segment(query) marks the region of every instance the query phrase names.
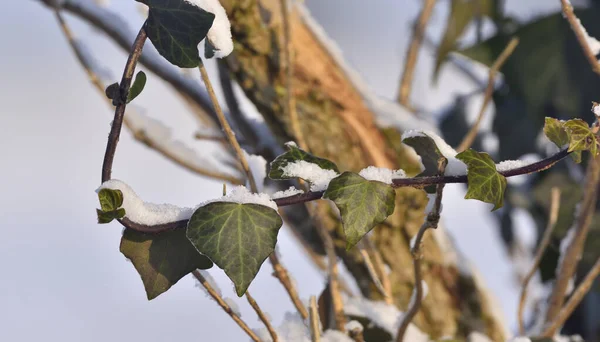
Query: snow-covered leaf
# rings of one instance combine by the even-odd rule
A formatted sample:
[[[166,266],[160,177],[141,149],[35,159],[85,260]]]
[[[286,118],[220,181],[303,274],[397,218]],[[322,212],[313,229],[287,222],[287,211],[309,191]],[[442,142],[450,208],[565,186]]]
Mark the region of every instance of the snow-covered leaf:
[[[263,262],[274,250],[277,240],[277,235],[283,221],[275,209],[262,205],[251,203],[213,202],[199,208],[193,214],[188,225],[187,236],[194,246],[203,254],[209,257],[218,267],[222,268],[235,285],[238,296],[242,296],[258,272]]]
[[[200,58],[198,48],[198,44],[205,38],[215,19],[215,15],[204,10],[196,6],[185,0],[135,0],[149,6],[149,13],[146,26],[148,36],[160,54],[171,63],[182,68],[193,68],[198,66],[200,62]]]
[[[121,253],[131,261],[142,279],[148,299],[151,300],[163,293],[183,277],[195,269],[209,269],[214,265],[207,257],[199,253],[187,238],[184,229],[178,229],[158,234],[146,234],[126,229],[121,240],[120,249]]]
[[[468,168],[467,174],[468,180],[468,190],[465,199],[476,199],[488,203],[494,204],[492,211],[499,209],[503,206],[503,200],[507,182],[505,177],[496,171],[496,165],[490,156],[486,153],[482,152],[478,152],[472,149],[469,149],[458,154],[457,158],[467,164]]]
[[[438,174],[438,163],[441,158],[447,159],[441,152],[432,138],[425,134],[418,136],[414,136],[406,138],[402,142],[412,147],[421,158],[421,163],[423,164],[424,170],[418,176],[433,176]]]
[[[143,71],[139,71],[136,76],[134,81],[130,89],[129,93],[127,97],[127,103],[129,103],[135,99],[138,95],[140,95],[143,90],[145,86],[147,81],[147,77],[145,73]]]
[[[342,220],[344,233],[346,238],[346,248],[349,249],[356,245],[356,243],[376,225],[384,221],[387,217],[393,213],[395,205],[395,191],[390,185],[377,181],[370,181],[365,179],[356,173],[349,172],[345,172],[330,182],[326,191],[323,197],[333,201],[340,211]]]

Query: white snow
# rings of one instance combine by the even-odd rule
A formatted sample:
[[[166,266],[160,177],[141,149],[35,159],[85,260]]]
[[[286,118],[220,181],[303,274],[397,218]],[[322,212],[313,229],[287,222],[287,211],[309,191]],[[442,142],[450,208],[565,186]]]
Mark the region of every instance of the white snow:
[[[468,342],[492,342],[492,340],[488,337],[480,332],[475,331],[471,333],[470,333],[467,339]]]
[[[434,131],[420,130],[409,130],[402,134],[402,140],[413,137],[428,137],[432,139],[443,156],[448,159],[448,163],[445,171],[445,175],[450,176],[467,175],[467,166],[461,161],[456,158],[457,152],[450,146],[438,135]]]
[[[595,38],[590,36],[585,28],[582,24],[579,18],[576,18],[576,22],[579,27],[579,28],[583,33],[586,43],[594,55],[598,55],[600,52],[600,41],[599,41]],[[567,3],[571,6],[570,0],[567,0]]]
[[[156,204],[144,202],[138,196],[129,185],[119,180],[114,179],[103,183],[96,191],[97,192],[104,188],[108,189],[119,190],[123,193],[123,203],[122,207],[126,212],[125,217],[136,223],[147,225],[155,225],[162,224],[189,219],[193,212],[193,208],[184,208],[169,204]]]
[[[264,183],[266,178],[267,172],[267,161],[263,157],[259,155],[249,154],[244,150],[243,152],[248,164],[256,184],[258,192],[262,192],[264,188]],[[246,186],[250,187],[248,181]]]
[[[323,169],[316,164],[304,161],[305,160],[300,160],[288,164],[282,169],[284,177],[295,177],[304,179],[311,184],[310,191],[322,191],[326,189],[330,181],[339,175],[333,170],[329,170]]]
[[[271,198],[274,199],[282,198],[300,194],[304,193],[304,191],[300,189],[298,189],[293,186],[292,186],[286,190],[278,191],[271,195]]]
[[[404,170],[398,169],[400,170],[393,170],[386,168],[379,168],[374,166],[370,166],[361,170],[359,173],[360,176],[368,180],[377,181],[382,182],[388,184],[392,184],[392,180],[400,178],[406,178],[406,174]]]
[[[500,172],[506,171],[526,166],[530,164],[531,163],[523,160],[506,160],[496,164],[496,170]]]
[[[275,329],[280,342],[311,342],[311,338],[310,331],[307,325],[297,313],[285,313],[283,320],[280,326]],[[321,335],[321,342],[354,342],[346,335],[338,331],[328,330]],[[261,341],[268,342],[272,342],[272,339],[266,328],[261,328],[259,329],[254,329],[254,331],[258,336]]]
[[[239,317],[242,317],[241,312],[238,305],[232,298],[227,297],[225,298],[224,299],[225,303],[229,306],[233,313]]]
[[[596,103],[595,102],[592,108],[592,111],[595,115],[596,117],[600,117],[600,104]]]
[[[231,188],[226,195],[219,198],[213,199],[206,201],[199,205],[201,207],[211,203],[218,202],[228,202],[244,204],[257,204],[269,207],[277,211],[277,204],[273,201],[271,199],[268,194],[264,193],[253,193],[244,186],[239,185]]]
[[[511,339],[507,342],[531,342],[531,339],[527,337],[515,337]]]
[[[221,58],[228,56],[233,50],[233,44],[231,30],[231,26],[225,10],[218,0],[185,0],[188,2],[201,8],[206,11],[214,14],[215,18],[212,26],[207,34],[207,38],[212,46],[216,49],[214,57]]]
[[[345,329],[349,331],[353,331],[355,330],[359,331],[363,331],[363,327],[361,323],[357,321],[353,320],[350,321],[345,324]]]
[[[215,280],[209,272],[205,270],[198,270],[203,277],[204,277],[207,282],[214,290],[218,295],[222,297],[222,292]],[[198,281],[196,281],[196,286],[202,288],[205,292],[207,296],[211,297],[206,290],[206,288]]]

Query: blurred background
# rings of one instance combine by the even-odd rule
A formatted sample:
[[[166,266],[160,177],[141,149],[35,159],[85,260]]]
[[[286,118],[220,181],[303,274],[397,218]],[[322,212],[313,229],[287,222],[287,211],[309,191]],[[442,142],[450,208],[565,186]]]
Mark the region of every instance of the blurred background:
[[[190,340],[211,341],[238,341],[248,339],[232,320],[187,276],[170,290],[153,301],[147,301],[139,276],[118,250],[122,229],[117,223],[101,226],[96,224],[97,197],[94,191],[100,184],[101,164],[113,111],[91,84],[70,49],[51,11],[38,0],[12,1],[0,14],[4,40],[0,60],[0,95],[3,130],[0,140],[1,171],[0,224],[0,268],[3,272],[0,283],[0,340],[5,341],[142,341]],[[589,115],[589,101],[598,99],[598,82],[581,56],[577,44],[561,20],[548,23],[522,42],[514,56],[488,110],[477,146],[493,153],[497,160],[542,156],[548,148],[537,141],[544,115],[565,118]],[[515,332],[520,277],[545,221],[550,186],[565,185],[565,211],[571,210],[581,195],[577,185],[582,176],[580,167],[568,162],[552,175],[512,181],[507,198],[507,207],[498,214],[491,214],[489,205],[464,199],[464,186],[450,186],[444,198],[443,222],[462,254],[471,262],[495,297],[496,305],[511,334]],[[367,86],[382,98],[395,99],[413,22],[421,9],[421,1],[305,0],[306,7],[341,48],[348,63],[359,72]],[[450,7],[448,0],[438,1],[427,29],[427,38],[417,65],[412,101],[420,114],[438,122],[449,142],[456,144],[481,107],[488,69],[459,57],[442,65],[437,81],[432,81],[438,44],[442,38]],[[221,194],[221,183],[197,176],[168,161],[124,132],[116,155],[114,177],[127,181],[145,201],[191,206]],[[159,119],[173,130],[173,135],[192,146],[200,146],[193,138],[196,124],[188,109],[160,79],[149,74],[148,84],[136,103],[149,116]],[[285,227],[280,233],[278,247],[304,299],[320,293],[324,286],[322,274],[313,266]],[[88,47],[91,53],[116,83],[126,60],[126,53],[97,30],[73,16],[65,15],[74,32]],[[265,264],[249,290],[277,325],[292,308],[286,294],[271,273],[271,267]],[[511,30],[553,15],[561,19],[559,0],[506,0],[503,29]],[[480,31],[472,24],[461,38],[459,47],[477,46],[471,55],[484,63],[496,46],[481,46],[486,39],[499,35],[498,24],[484,18]],[[144,22],[136,1],[115,0],[102,4],[124,18],[133,31]],[[215,268],[210,271],[227,296],[240,303],[242,315],[252,327],[261,327],[250,307],[233,293],[233,287],[222,271]],[[599,313],[598,292],[593,292],[574,332],[594,334],[596,327],[585,323]],[[569,224],[568,219],[557,232],[547,261],[546,274],[553,273],[558,255],[558,245]],[[581,18],[592,35],[600,36],[600,25],[591,12]],[[214,61],[207,65],[214,80],[218,80]],[[535,74],[527,73],[527,65],[539,65]],[[573,4],[587,8],[595,4],[580,1]],[[552,279],[542,271],[542,280]]]

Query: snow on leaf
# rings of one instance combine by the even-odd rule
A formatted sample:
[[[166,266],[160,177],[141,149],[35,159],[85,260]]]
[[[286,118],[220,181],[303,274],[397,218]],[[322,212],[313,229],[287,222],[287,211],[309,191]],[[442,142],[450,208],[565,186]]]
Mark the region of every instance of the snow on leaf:
[[[244,294],[265,260],[274,250],[277,240],[277,234],[283,222],[275,209],[266,206],[252,203],[214,202],[198,208],[190,219],[187,229],[187,236],[198,251],[207,256],[220,268],[224,270],[228,277],[233,281],[237,293],[240,297]]]
[[[198,66],[200,62],[200,58],[198,48],[198,44],[205,38],[211,27],[215,18],[215,14],[206,11],[199,7],[184,0],[135,0],[145,4],[149,7],[149,13],[146,25],[146,31],[150,39],[160,54],[171,63],[182,68],[193,68]]]
[[[208,32],[205,42],[205,57],[210,58],[214,57],[221,58],[228,56],[234,49],[231,31],[231,26],[225,10],[218,0],[186,0],[189,2],[197,6],[206,11],[214,14],[215,18],[211,28]]]
[[[488,203],[494,204],[492,211],[502,208],[505,189],[507,184],[506,178],[497,171],[495,163],[487,153],[480,152],[470,149],[459,153],[456,157],[466,163],[468,167],[467,175],[468,181],[468,190],[465,199],[476,199]]]
[[[153,299],[165,292],[187,274],[196,269],[210,269],[213,265],[212,261],[198,252],[186,237],[185,229],[178,229],[158,234],[146,234],[126,229],[121,240],[120,249],[121,253],[131,261],[141,277],[149,300]]]
[[[346,248],[349,249],[355,246],[361,238],[371,230],[376,225],[384,221],[387,217],[393,213],[395,205],[395,191],[390,185],[377,181],[370,181],[365,179],[359,175],[351,172],[345,172],[332,180],[329,185],[323,197],[332,200],[340,210],[346,242]]]

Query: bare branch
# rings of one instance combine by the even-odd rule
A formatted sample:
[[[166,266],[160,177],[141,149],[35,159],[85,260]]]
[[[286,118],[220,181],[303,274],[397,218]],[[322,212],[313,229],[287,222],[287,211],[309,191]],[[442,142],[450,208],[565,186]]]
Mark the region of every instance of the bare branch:
[[[415,238],[414,244],[411,249],[411,253],[413,257],[413,265],[415,276],[415,287],[409,306],[403,316],[397,333],[396,342],[403,342],[405,333],[410,323],[416,315],[420,308],[423,296],[423,291],[421,269],[421,259],[422,257],[420,249],[425,232],[430,228],[436,229],[440,220],[441,204],[445,183],[439,183],[436,189],[436,196],[433,208],[427,216],[425,221],[419,230]],[[438,174],[443,175],[447,164],[447,159],[441,158],[438,163]]]
[[[310,296],[310,320],[311,342],[320,342],[321,329],[319,323],[319,317],[316,298],[315,296]]]
[[[519,42],[518,38],[512,38],[508,45],[506,47],[490,68],[489,73],[488,82],[484,97],[484,101],[480,110],[477,118],[473,126],[464,138],[457,149],[457,152],[461,152],[469,148],[473,143],[477,135],[486,109],[492,98],[495,86],[495,78],[499,70],[514,51]]]
[[[572,6],[568,0],[561,0],[562,10],[564,16],[570,24],[571,28],[575,34],[578,41],[581,46],[583,51],[591,66],[594,72],[600,75],[600,63],[597,59],[594,52],[592,50],[587,41],[588,37],[587,33],[583,31],[580,21],[575,15]]]
[[[360,252],[363,259],[364,265],[367,269],[373,283],[377,289],[384,298],[384,301],[388,304],[392,304],[393,300],[390,295],[385,288],[382,282],[380,281],[378,273],[374,266],[370,256],[367,250],[359,246]]]
[[[536,252],[533,263],[530,270],[524,277],[521,292],[518,310],[518,322],[520,335],[525,335],[525,329],[523,319],[523,315],[527,294],[528,284],[535,274],[541,261],[543,255],[549,243],[557,221],[560,204],[560,195],[561,193],[559,188],[554,187],[551,191],[551,201],[549,218],[547,224],[544,234]]]
[[[259,318],[264,324],[268,331],[272,339],[272,342],[278,342],[278,337],[274,329],[269,320],[264,313],[257,303],[251,295],[249,291],[248,290],[245,294],[245,295],[248,301],[251,306],[255,311],[257,314]]]
[[[292,302],[303,319],[308,319],[308,314],[307,310],[301,300],[296,289],[289,276],[287,269],[282,265],[276,252],[274,252],[269,255],[269,259],[273,267],[274,271],[274,275],[280,282],[286,290]]]
[[[406,60],[397,97],[397,102],[407,108],[411,108],[410,103],[410,96],[412,85],[412,81],[419,52],[425,34],[425,30],[430,17],[437,0],[425,0],[419,18],[414,27],[412,39],[406,55]]]
[[[556,332],[570,316],[577,307],[584,297],[587,294],[594,283],[595,279],[600,275],[600,257],[571,296],[565,305],[558,314],[554,320],[548,326],[542,334],[542,336],[553,336]]]
[[[191,272],[195,278],[203,285],[207,292],[218,304],[222,308],[242,329],[253,341],[258,342],[262,342],[259,338],[249,327],[230,307],[223,299],[219,294],[210,284],[198,270],[195,270]]]
[[[393,304],[392,291],[389,276],[385,269],[385,264],[379,252],[372,242],[369,236],[364,236],[363,240],[367,250],[370,255],[372,254],[374,262],[373,265],[376,271],[379,276],[380,281],[384,291],[384,301],[389,304]]]

